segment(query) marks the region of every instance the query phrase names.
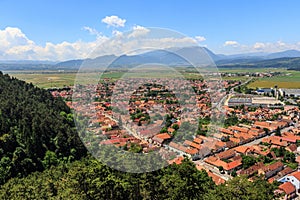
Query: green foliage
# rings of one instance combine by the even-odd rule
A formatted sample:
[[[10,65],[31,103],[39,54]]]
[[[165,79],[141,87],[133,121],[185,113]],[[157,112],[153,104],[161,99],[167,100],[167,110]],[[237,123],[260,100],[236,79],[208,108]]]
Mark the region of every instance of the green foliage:
[[[230,126],[237,125],[239,123],[238,116],[237,118],[236,114],[232,114],[232,115],[225,119],[224,123],[224,127],[229,127]]]
[[[282,161],[285,162],[289,162],[293,163],[297,162],[295,160],[295,154],[292,152],[287,151],[284,147],[279,147],[281,148],[272,148],[271,151],[273,151],[277,157],[282,157]]]
[[[53,98],[51,94],[47,91],[10,77],[7,75],[3,75],[0,71],[0,109],[1,113],[0,118],[0,154],[1,158],[0,167],[0,185],[7,181],[9,178],[17,176],[20,177],[25,176],[35,171],[40,171],[48,167],[53,164],[57,164],[58,160],[72,156],[76,159],[86,155],[86,151],[75,130],[73,116],[63,100],[59,98]],[[76,154],[71,156],[71,149],[76,149]]]
[[[57,156],[55,153],[56,152],[48,151],[50,150],[46,151],[45,157],[44,158],[42,162],[42,163],[45,168],[49,168],[52,165],[57,165],[58,161]]]
[[[257,179],[252,182],[248,180],[247,179],[247,178],[242,176],[238,176],[227,182],[226,181],[226,185],[222,184],[223,185],[218,186],[216,190],[212,190],[207,193],[203,198],[203,199],[208,200],[239,200],[243,199],[260,200],[270,200],[275,199],[275,197],[273,192],[277,186],[269,184],[267,181],[261,179]]]
[[[130,146],[130,147],[129,151],[135,153],[141,153],[142,151],[142,147],[139,145],[135,143],[131,143]]]
[[[256,159],[254,157],[245,155],[242,155],[242,165],[243,169],[247,169],[248,168],[251,166],[252,166],[256,163]]]
[[[179,129],[179,125],[178,124],[174,124],[172,127],[173,129],[178,130]]]
[[[116,171],[106,166],[91,158],[86,158],[79,161],[67,164],[62,164],[56,167],[53,167],[43,172],[36,172],[31,174],[25,178],[13,178],[0,187],[0,199],[107,199],[143,199],[147,200],[154,199],[226,199],[274,199],[273,191],[276,187],[261,179],[251,182],[244,177],[236,177],[223,185],[216,186],[204,170],[200,171],[196,169],[195,165],[186,158],[181,165],[171,165],[163,169],[149,173],[134,174]]]

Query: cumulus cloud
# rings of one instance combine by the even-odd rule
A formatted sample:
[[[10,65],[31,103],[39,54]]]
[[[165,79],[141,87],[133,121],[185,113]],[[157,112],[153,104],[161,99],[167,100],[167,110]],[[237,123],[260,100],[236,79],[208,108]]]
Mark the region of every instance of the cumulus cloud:
[[[196,41],[198,42],[202,42],[206,40],[206,38],[202,36],[195,36]]]
[[[133,38],[138,37],[145,35],[149,32],[149,28],[148,30],[147,28],[137,25],[133,27],[133,31],[128,35],[129,38]]]
[[[78,41],[70,43],[65,41],[61,43],[55,44],[48,42],[43,46],[42,45],[38,45],[27,37],[19,28],[12,27],[8,27],[3,30],[0,30],[0,60],[12,60],[16,59],[33,60],[64,60],[76,58],[83,58],[87,57],[89,52],[94,48],[101,42],[106,41],[109,37],[102,36],[98,36],[94,42],[88,42]]]
[[[101,21],[109,26],[116,27],[124,27],[125,25],[126,20],[124,19],[119,18],[118,16],[113,15],[111,16],[107,16],[101,20]]]
[[[106,36],[102,35],[94,29],[85,26],[83,29],[97,36],[94,41],[88,42],[81,41],[69,42],[66,41],[56,44],[48,42],[44,45],[38,45],[31,40],[18,28],[14,28],[8,27],[3,30],[0,30],[0,59],[3,60],[17,59],[32,60],[50,60],[57,61],[82,58],[93,57],[110,54],[121,55],[134,49],[149,48],[158,48],[160,49],[174,47],[179,47],[196,44],[195,38],[183,37],[171,37],[173,36],[158,38],[153,38],[143,37],[143,39],[136,39],[140,36],[148,35],[147,34],[150,30],[141,26],[134,26],[132,32],[126,33],[114,30],[112,33],[113,40]]]
[[[229,40],[231,41],[226,41],[224,44],[224,46],[231,46],[235,47],[239,46],[239,43],[236,41],[235,41]]]
[[[161,49],[173,47],[179,47],[195,45],[201,40],[204,41],[204,38],[188,37],[178,37],[178,35],[161,37],[154,37],[151,34],[150,29],[140,26],[134,26],[131,33],[122,32],[115,30],[112,31],[112,39],[103,35],[95,29],[88,27],[84,27],[83,29],[96,36],[94,41],[88,42],[79,40],[74,42],[68,42],[66,41],[56,44],[48,42],[43,45],[39,45],[30,39],[18,28],[8,27],[0,31],[0,60],[16,60],[20,59],[29,60],[49,60],[58,61],[99,56],[113,54],[118,55],[122,55],[137,49]],[[247,45],[241,44],[235,41],[226,41],[224,44],[224,51],[231,49],[233,53],[243,53],[260,51],[267,52],[276,52],[291,49],[300,50],[300,42],[296,43],[287,43],[280,40],[272,43],[270,42],[265,43],[259,42]],[[227,46],[232,46],[235,48],[227,48]]]

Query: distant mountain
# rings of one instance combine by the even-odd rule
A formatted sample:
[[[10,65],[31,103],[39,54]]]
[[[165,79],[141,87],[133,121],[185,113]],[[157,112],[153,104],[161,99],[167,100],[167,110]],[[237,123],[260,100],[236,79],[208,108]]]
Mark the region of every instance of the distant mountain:
[[[297,58],[279,58],[264,60],[250,62],[244,63],[236,63],[222,64],[218,64],[218,67],[221,68],[286,68],[292,70],[300,70],[300,57],[295,57]]]
[[[70,60],[58,63],[53,66],[54,68],[73,69],[80,69],[78,68],[82,65],[89,66],[90,68],[94,68],[103,66],[107,65],[117,58],[115,55],[107,55],[103,56],[100,56],[96,58],[92,59],[84,59]]]
[[[282,58],[284,57],[289,58],[300,57],[300,51],[296,50],[289,50],[280,52],[274,53],[272,53],[265,57],[268,59]]]
[[[289,58],[295,58],[300,57],[300,51],[295,50],[291,50],[273,53],[258,52],[242,54],[226,55],[213,53],[210,49],[197,46],[191,46],[193,47],[174,48],[170,48],[163,50],[155,50],[132,55],[123,55],[119,56],[111,55],[100,56],[95,58],[69,60],[57,63],[48,61],[0,61],[0,70],[6,71],[11,70],[78,70],[83,65],[91,69],[97,69],[108,66],[116,68],[122,68],[133,67],[139,65],[153,63],[158,63],[166,65],[181,66],[187,66],[192,63],[187,62],[192,60],[194,65],[199,65],[209,63],[212,59],[218,66],[223,67],[238,66],[242,67],[255,66],[269,66],[269,65],[290,67],[278,60],[274,60],[272,59]],[[289,60],[288,64],[295,66],[295,61]]]

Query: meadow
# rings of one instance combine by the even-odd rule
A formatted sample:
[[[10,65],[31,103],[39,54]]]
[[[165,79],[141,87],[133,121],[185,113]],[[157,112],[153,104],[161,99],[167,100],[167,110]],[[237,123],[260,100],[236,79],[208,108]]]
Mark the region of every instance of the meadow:
[[[17,78],[33,84],[39,87],[46,88],[61,87],[70,86],[74,85],[74,81],[78,72],[74,72],[76,71],[64,72],[50,71],[46,72],[36,71],[14,71],[6,73]],[[267,69],[220,69],[220,72],[238,73],[249,72],[276,72],[274,71],[282,72],[283,76],[278,76],[267,78],[259,78],[249,84],[248,87],[253,88],[258,88],[273,87],[276,85],[282,88],[300,88],[300,72],[296,71],[289,71],[285,69],[275,69],[269,68]],[[83,83],[95,82],[95,81],[99,80],[100,73],[88,72],[90,73],[80,73],[80,82]],[[142,78],[151,76],[156,77],[168,77],[172,76],[172,73],[168,74],[168,73],[156,71],[152,74],[140,72],[132,73],[133,76]],[[117,79],[123,76],[124,72],[120,71],[111,71],[105,72],[102,76],[102,78],[106,78]],[[185,78],[191,79],[202,78],[199,73],[191,72],[184,72],[179,69],[179,75],[183,74]],[[248,79],[248,77],[242,76],[238,76],[234,77],[223,77],[223,80],[239,80],[244,81]],[[131,76],[130,72],[128,76]]]
[[[253,82],[248,85],[249,88],[267,88],[277,86],[280,88],[294,88],[299,89],[300,87],[300,72],[298,71],[289,71],[285,70],[287,71],[282,71],[284,75],[272,77],[260,78]]]

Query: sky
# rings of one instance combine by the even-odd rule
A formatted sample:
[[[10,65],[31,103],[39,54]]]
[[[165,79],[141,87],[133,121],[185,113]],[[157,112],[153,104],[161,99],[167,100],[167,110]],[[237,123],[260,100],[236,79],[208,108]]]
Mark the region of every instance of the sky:
[[[13,60],[17,59],[28,60],[65,60],[86,57],[95,44],[121,33],[149,27],[158,27],[165,28],[180,32],[188,37],[195,39],[200,46],[204,46],[216,53],[227,54],[235,54],[253,52],[276,52],[291,49],[300,49],[300,1],[296,0],[279,1],[243,0],[198,0],[190,1],[168,0],[136,0],[116,1],[112,0],[80,1],[63,0],[65,1],[51,0],[37,1],[31,0],[22,1],[10,0],[0,0],[0,60]]]

